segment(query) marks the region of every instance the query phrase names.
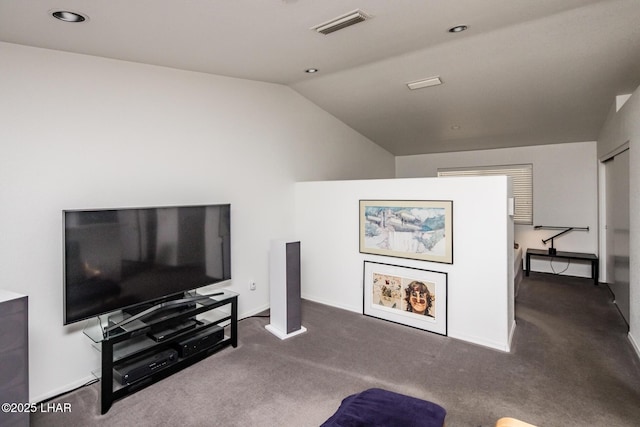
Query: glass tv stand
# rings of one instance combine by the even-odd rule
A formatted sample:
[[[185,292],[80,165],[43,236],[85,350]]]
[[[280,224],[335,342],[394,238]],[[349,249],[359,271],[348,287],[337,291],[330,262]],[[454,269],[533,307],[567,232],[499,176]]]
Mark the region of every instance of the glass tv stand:
[[[193,294],[187,296],[185,304],[165,303],[161,304],[145,315],[131,317],[120,312],[99,316],[90,322],[83,332],[91,339],[94,347],[101,352],[101,369],[93,374],[101,380],[101,413],[105,414],[110,408],[113,402],[171,375],[229,346],[237,347],[238,294],[228,290],[220,290],[203,295]]]

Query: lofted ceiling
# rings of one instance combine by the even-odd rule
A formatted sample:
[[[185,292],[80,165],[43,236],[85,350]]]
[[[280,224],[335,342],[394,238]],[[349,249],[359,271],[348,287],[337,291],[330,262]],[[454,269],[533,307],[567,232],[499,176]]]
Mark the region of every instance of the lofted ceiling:
[[[617,95],[630,94],[640,85],[640,0],[287,0],[0,0],[0,41],[12,43],[286,85],[395,155],[405,155],[595,140]],[[370,19],[324,36],[310,28],[357,9],[369,14]],[[81,23],[61,22],[50,15],[53,10],[69,10],[86,15],[88,20]],[[439,75],[442,85],[411,91],[405,83]],[[447,29],[462,24],[469,26],[465,32],[451,33]],[[318,73],[305,73],[307,68],[318,68]]]

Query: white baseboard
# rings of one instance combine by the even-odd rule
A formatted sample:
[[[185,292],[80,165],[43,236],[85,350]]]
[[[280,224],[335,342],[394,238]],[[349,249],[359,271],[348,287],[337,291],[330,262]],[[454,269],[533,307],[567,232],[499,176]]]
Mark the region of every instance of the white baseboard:
[[[321,304],[357,313],[362,314],[363,310],[363,306],[355,307],[339,304],[334,303],[336,302],[326,300],[322,298],[318,298],[314,296],[306,294],[302,294],[301,297],[302,299],[307,300]]]
[[[40,395],[30,397],[30,402],[36,404],[42,402],[55,397],[69,392],[79,388],[87,384],[96,380],[96,376],[90,375],[77,381],[75,381],[65,386],[52,390]]]
[[[448,337],[464,341],[468,343],[476,344],[482,346],[496,350],[504,352],[510,352],[510,344],[502,342],[497,342],[463,334],[459,334],[450,330],[448,332]]]
[[[513,337],[515,333],[516,325],[517,324],[515,320],[514,320],[511,327],[508,339],[507,346],[507,352],[510,352]]]
[[[640,361],[640,345],[638,345],[638,341],[634,339],[634,338],[630,331],[628,334],[628,338],[630,342],[636,353],[636,355]]]
[[[239,320],[256,315],[270,308],[269,304],[264,304],[264,305],[260,307],[249,312],[243,313],[244,314],[238,316]]]

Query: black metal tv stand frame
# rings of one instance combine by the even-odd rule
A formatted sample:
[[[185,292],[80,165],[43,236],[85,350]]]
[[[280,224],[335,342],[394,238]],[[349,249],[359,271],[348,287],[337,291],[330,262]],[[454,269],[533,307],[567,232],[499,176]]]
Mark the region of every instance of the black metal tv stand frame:
[[[94,346],[101,351],[101,371],[94,374],[101,379],[101,413],[105,414],[116,400],[120,399],[171,375],[229,346],[237,347],[238,294],[225,290],[208,296],[198,295],[186,298],[186,309],[172,310],[177,304],[164,305],[144,315],[136,315],[134,319],[124,318],[114,322],[114,316],[99,316],[96,325],[86,328],[83,332],[94,342]],[[213,331],[217,327],[224,328],[224,336],[221,340],[212,345],[185,356],[159,367],[155,366],[149,374],[125,384],[116,381],[114,377],[114,367],[146,356],[153,357],[176,347],[177,343],[202,334],[207,330]],[[189,322],[189,326],[172,334],[165,339],[157,339],[157,336],[171,327]]]

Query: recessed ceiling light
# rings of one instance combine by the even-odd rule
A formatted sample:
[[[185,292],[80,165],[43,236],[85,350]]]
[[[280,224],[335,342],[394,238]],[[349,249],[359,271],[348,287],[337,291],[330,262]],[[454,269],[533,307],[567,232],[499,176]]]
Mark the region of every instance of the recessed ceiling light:
[[[458,33],[464,31],[468,29],[468,26],[464,25],[457,25],[459,26],[455,26],[449,29],[448,32],[453,33]]]
[[[79,23],[88,20],[88,16],[75,12],[60,10],[55,10],[50,12],[53,17],[59,20],[66,22]]]
[[[319,70],[315,68],[310,68],[305,70],[306,73],[310,73],[310,74],[318,72]]]

